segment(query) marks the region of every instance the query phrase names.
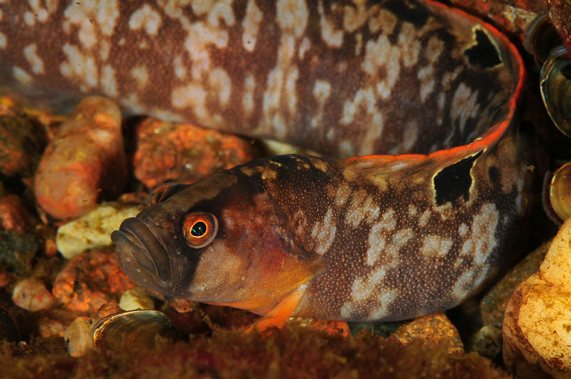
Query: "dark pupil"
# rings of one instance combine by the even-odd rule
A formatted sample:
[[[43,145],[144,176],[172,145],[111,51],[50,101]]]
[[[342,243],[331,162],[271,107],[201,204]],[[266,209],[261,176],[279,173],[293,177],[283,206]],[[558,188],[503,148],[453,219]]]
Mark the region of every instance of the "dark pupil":
[[[207,227],[205,223],[201,221],[199,221],[194,224],[191,230],[191,232],[192,236],[199,237],[203,236],[206,233]]]

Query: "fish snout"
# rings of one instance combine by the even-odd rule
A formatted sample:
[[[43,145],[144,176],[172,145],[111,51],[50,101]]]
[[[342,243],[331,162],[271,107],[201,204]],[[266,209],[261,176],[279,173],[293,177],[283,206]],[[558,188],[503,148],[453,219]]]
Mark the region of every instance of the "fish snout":
[[[162,231],[148,224],[138,217],[133,217],[124,220],[119,229],[113,232],[111,236],[121,268],[134,282],[145,288],[157,291],[167,296],[172,295],[180,280],[173,267],[173,263],[169,251],[169,246],[161,235]]]

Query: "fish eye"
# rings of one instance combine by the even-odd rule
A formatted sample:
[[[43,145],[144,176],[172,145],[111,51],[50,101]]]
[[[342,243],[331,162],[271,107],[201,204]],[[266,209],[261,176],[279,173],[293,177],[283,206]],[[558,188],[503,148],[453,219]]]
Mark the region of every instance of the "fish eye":
[[[218,223],[217,219],[213,214],[204,212],[193,212],[184,217],[182,229],[183,236],[186,242],[190,247],[197,248],[201,248],[211,243],[214,239],[218,230]]]

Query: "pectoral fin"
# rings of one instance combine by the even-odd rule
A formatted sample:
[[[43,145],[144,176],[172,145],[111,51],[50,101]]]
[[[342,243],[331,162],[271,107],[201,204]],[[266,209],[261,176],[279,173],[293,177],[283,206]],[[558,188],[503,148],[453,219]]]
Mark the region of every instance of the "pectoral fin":
[[[288,295],[282,300],[278,304],[251,326],[246,329],[246,332],[251,332],[255,330],[262,332],[274,327],[279,328],[283,327],[289,318],[295,311],[307,287],[305,284],[299,287]]]

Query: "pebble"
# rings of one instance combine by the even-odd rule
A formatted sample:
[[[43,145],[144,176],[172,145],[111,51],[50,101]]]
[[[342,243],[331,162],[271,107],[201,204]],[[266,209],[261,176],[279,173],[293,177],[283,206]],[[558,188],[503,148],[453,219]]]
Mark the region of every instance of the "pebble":
[[[444,342],[448,345],[448,354],[458,354],[460,355],[464,353],[464,347],[458,331],[445,314],[441,313],[437,313],[418,318],[404,324],[397,329],[390,337],[395,338],[403,345],[407,345],[416,340],[422,340],[439,344]]]
[[[119,203],[103,203],[91,211],[77,219],[69,222],[59,227],[56,237],[56,243],[57,249],[66,259],[70,259],[86,250],[98,247],[108,246],[112,244],[110,236],[112,231],[117,230],[124,219],[135,216],[141,211],[137,206],[127,205],[123,205]]]
[[[128,311],[140,309],[154,309],[154,303],[152,299],[148,296],[142,288],[138,287],[126,291],[122,294],[119,303],[119,307],[124,311]]]
[[[78,317],[65,329],[64,336],[67,349],[70,356],[78,358],[83,356],[90,351],[93,350],[92,329],[92,321],[87,317]]]
[[[63,309],[53,308],[46,312],[43,312],[37,320],[37,328],[40,336],[44,338],[55,337],[63,337],[65,330],[76,317],[73,313]]]
[[[9,279],[13,274],[21,279],[32,275],[34,259],[40,247],[36,235],[29,233],[23,233],[0,231],[0,270],[3,274],[3,279]]]
[[[29,278],[20,281],[15,284],[12,294],[12,300],[17,306],[31,312],[35,312],[48,309],[52,307],[54,303],[54,298],[43,282],[36,278]]]
[[[53,294],[57,301],[67,309],[82,315],[96,316],[103,305],[110,304],[118,304],[120,296],[125,291],[135,287],[132,281],[120,270],[118,261],[112,249],[98,248],[84,253],[69,260],[57,276],[54,283]]]
[[[38,204],[45,212],[58,219],[76,218],[95,208],[100,198],[112,198],[119,195],[125,184],[127,177],[127,164],[123,146],[120,111],[116,103],[108,99],[94,96],[86,98],[80,102],[71,118],[61,125],[55,138],[50,142],[43,155],[34,179],[34,191]]]

